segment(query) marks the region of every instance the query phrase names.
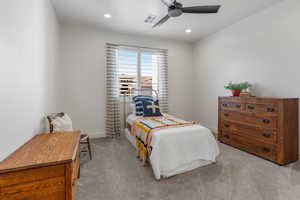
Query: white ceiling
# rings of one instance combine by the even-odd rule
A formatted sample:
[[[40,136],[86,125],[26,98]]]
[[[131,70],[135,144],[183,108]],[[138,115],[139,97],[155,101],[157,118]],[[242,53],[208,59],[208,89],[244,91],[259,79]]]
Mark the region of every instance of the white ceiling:
[[[123,33],[152,36],[173,39],[189,41],[194,41],[206,36],[234,23],[243,18],[253,14],[283,0],[177,0],[186,7],[200,5],[209,5],[220,4],[222,6],[218,14],[209,14],[205,15],[197,14],[184,14],[177,18],[173,18],[158,28],[152,29],[150,24],[144,23],[144,19],[150,14],[157,15],[159,18],[167,14],[167,8],[158,0],[52,0],[60,22],[64,24],[80,24],[96,26],[103,29],[117,31]],[[112,13],[112,19],[107,19],[102,16],[106,13]],[[191,28],[193,33],[187,34],[183,31],[187,28]]]

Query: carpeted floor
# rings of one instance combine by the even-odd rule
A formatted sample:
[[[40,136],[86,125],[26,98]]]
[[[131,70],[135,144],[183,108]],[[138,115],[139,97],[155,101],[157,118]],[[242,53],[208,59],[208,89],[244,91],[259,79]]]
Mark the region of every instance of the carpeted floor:
[[[286,167],[282,167],[249,154],[235,149],[226,145],[220,144],[221,153],[216,164],[198,169],[166,179],[158,181],[155,180],[150,166],[142,167],[140,162],[136,158],[134,149],[125,138],[118,139],[98,139],[92,141],[94,159],[89,161],[88,156],[82,156],[81,177],[78,183],[77,200],[184,200],[300,200],[300,162],[290,165]]]

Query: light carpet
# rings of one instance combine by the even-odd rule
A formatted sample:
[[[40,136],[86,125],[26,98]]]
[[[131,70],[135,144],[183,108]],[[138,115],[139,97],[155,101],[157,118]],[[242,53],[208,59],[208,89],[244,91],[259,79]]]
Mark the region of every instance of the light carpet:
[[[77,200],[300,200],[300,162],[283,167],[223,144],[219,144],[221,153],[217,160],[216,164],[196,169],[189,172],[158,181],[155,180],[150,166],[142,167],[140,161],[137,160],[135,150],[124,137],[117,139],[98,139],[92,140],[93,156],[93,160],[89,161],[88,156],[82,155],[81,177],[78,182],[77,193]]]

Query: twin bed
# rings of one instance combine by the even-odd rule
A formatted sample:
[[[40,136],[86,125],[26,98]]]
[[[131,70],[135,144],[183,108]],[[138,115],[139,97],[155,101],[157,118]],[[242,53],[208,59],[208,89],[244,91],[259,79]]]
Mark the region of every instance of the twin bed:
[[[185,172],[214,163],[219,153],[219,148],[214,136],[209,129],[199,124],[188,122],[167,114],[163,114],[163,116],[153,117],[148,117],[138,116],[132,112],[127,112],[124,108],[125,120],[125,136],[134,147],[139,151],[141,151],[140,146],[148,146],[147,157],[151,165],[156,179],[158,180],[162,177],[168,177]],[[163,127],[159,125],[149,127],[154,123],[160,123],[162,122],[168,124]],[[139,131],[145,132],[147,128],[147,134],[143,135],[139,134]]]

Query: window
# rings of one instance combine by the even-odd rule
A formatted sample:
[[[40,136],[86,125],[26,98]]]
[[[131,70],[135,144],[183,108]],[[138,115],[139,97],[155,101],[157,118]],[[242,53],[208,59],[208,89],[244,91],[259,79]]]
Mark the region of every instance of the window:
[[[131,90],[134,88],[150,88],[156,90],[158,90],[159,85],[158,84],[159,75],[158,72],[158,54],[154,51],[149,51],[141,49],[135,48],[119,48],[117,52],[117,63],[119,82],[119,95],[121,96],[126,94],[131,95],[132,94]]]
[[[131,90],[132,89],[137,87],[138,83],[138,53],[133,51],[124,50],[120,50],[118,51],[117,60],[119,83],[119,90],[120,90],[119,94],[121,95],[128,94]]]

